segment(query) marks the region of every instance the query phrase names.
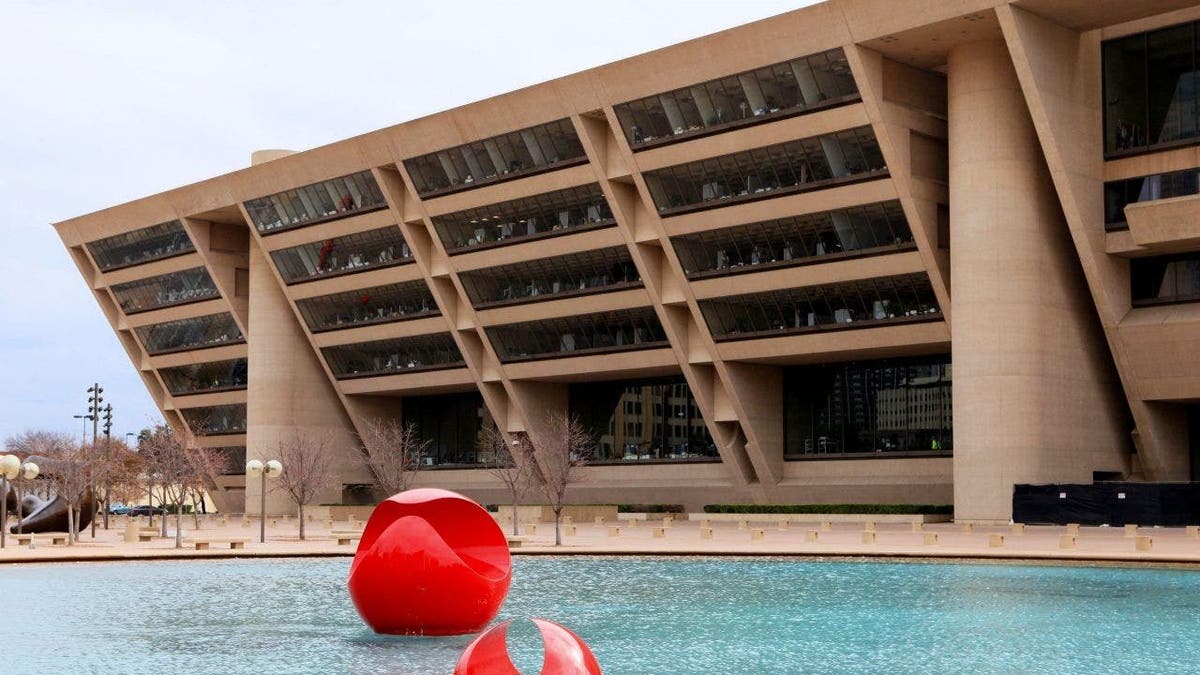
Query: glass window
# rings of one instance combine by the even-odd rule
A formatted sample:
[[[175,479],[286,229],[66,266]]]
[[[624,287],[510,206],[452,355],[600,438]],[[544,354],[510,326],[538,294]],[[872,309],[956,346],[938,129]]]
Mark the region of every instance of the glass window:
[[[1195,34],[1196,24],[1190,23],[1108,41],[1103,44],[1105,139],[1105,153],[1120,153],[1165,145],[1196,138],[1200,132],[1197,105],[1197,63]]]
[[[393,225],[387,227],[309,243],[274,251],[271,255],[285,283],[290,284],[412,262],[412,254],[398,227]]]
[[[1142,306],[1180,302],[1192,302],[1200,300],[1200,253],[1139,258],[1130,259],[1131,293],[1132,302],[1136,306]]]
[[[556,191],[435,217],[432,221],[446,249],[452,254],[469,250],[507,244],[576,231],[586,228],[608,226],[615,222],[611,211],[598,185],[594,184]]]
[[[205,436],[246,433],[246,404],[231,404],[225,405],[185,409],[181,411],[185,421],[196,436]]]
[[[479,433],[485,423],[492,424],[481,396],[476,392],[444,395],[404,397],[402,406],[404,423],[414,425],[419,442],[427,442],[428,446],[421,457],[422,464],[428,467],[445,466],[476,466],[483,463],[476,446]]]
[[[183,227],[182,222],[176,220],[87,243],[87,248],[101,271],[108,271],[183,254],[194,250],[194,246]]]
[[[828,187],[840,181],[875,177],[887,169],[872,130],[868,126],[741,152],[731,155],[679,165],[645,173],[647,184],[661,215],[670,215],[733,203]]]
[[[247,359],[242,358],[230,360],[196,364],[160,369],[160,374],[170,393],[175,396],[209,392],[245,389],[247,385]]]
[[[219,293],[211,277],[205,268],[199,267],[186,270],[115,285],[111,288],[115,297],[123,312],[130,314],[217,298]]]
[[[858,91],[841,48],[698,84],[614,106],[614,110],[630,144],[635,150],[807,112],[859,100]]]
[[[581,383],[569,385],[569,410],[596,439],[596,446],[589,462],[683,461],[713,461],[718,459],[718,452],[689,387],[681,377],[638,381]]]
[[[890,201],[825,212],[803,215],[674,237],[672,243],[689,278],[725,275],[769,267],[799,264],[814,259],[822,259],[913,247],[913,238],[899,202]]]
[[[439,311],[431,294],[424,281],[414,281],[401,284],[392,284],[298,300],[296,304],[310,329],[314,332],[405,320],[437,315]]]
[[[867,327],[885,323],[908,322],[941,318],[940,309],[926,274],[919,273],[872,279],[701,300],[700,307],[716,341],[770,337],[783,334],[820,330]]]
[[[944,453],[953,450],[951,360],[949,354],[905,360],[860,362],[786,368],[783,375],[784,436],[785,458],[840,453],[927,452]]]
[[[487,333],[500,358],[503,362],[631,350],[666,346],[666,337],[657,316],[651,307],[559,318],[489,327]]]
[[[386,208],[386,202],[370,170],[333,179],[245,202],[245,208],[259,232],[267,234],[353,215],[358,213]]]
[[[1129,204],[1190,195],[1200,193],[1200,171],[1193,169],[1188,170],[1145,176],[1105,183],[1105,218],[1106,230],[1123,229],[1127,227],[1124,209]]]
[[[453,368],[464,365],[461,355],[449,332],[428,335],[384,340],[322,348],[322,351],[335,377],[341,379],[395,374],[404,372]]]
[[[224,463],[220,468],[219,475],[244,475],[245,471],[246,457],[246,446],[220,446],[222,447],[209,448],[224,458]]]
[[[585,152],[569,119],[564,119],[405,160],[404,164],[419,194],[423,197],[442,195],[484,185],[513,179],[586,161]]]
[[[150,355],[193,349],[199,349],[243,342],[244,338],[230,313],[223,313],[161,323],[137,328],[135,332],[147,351]]]
[[[641,286],[640,276],[624,246],[596,250],[552,258],[537,259],[514,264],[474,270],[460,273],[460,278],[475,307],[533,301],[568,295],[576,295]]]

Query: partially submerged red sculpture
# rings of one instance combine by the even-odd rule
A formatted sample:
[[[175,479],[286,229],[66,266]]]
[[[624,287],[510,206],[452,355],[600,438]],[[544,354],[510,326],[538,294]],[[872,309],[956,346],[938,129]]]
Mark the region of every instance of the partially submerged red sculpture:
[[[377,633],[400,635],[457,635],[481,631],[496,615],[507,594],[511,580],[511,562],[506,537],[494,519],[477,503],[456,493],[438,489],[414,489],[390,497],[376,508],[367,523],[350,571],[348,583],[350,595],[361,617]]]
[[[561,625],[547,620],[532,618],[543,636],[544,654],[541,675],[601,675],[600,666],[587,645],[574,633]],[[507,630],[510,622],[506,621],[495,626],[474,640],[466,649],[457,664],[454,675],[521,675],[512,663],[507,651],[506,642]]]

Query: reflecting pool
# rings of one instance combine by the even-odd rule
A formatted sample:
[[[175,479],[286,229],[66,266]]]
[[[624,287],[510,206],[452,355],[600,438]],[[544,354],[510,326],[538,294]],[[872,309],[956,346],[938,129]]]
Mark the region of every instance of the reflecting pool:
[[[1195,672],[1200,633],[1200,572],[1181,570],[709,558],[517,557],[514,563],[514,583],[501,617],[545,616],[571,627],[591,645],[607,674],[758,673],[938,673]],[[0,607],[6,646],[0,657],[1,673],[391,673],[447,675],[470,637],[426,639],[376,637],[359,621],[345,590],[350,559],[251,560],[0,566]],[[509,644],[519,667],[533,674],[541,663],[540,640],[533,625],[523,621],[510,632]]]

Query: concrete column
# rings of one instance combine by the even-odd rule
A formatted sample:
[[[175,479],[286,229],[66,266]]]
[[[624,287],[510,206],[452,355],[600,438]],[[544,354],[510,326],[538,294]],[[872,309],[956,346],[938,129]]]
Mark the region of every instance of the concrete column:
[[[279,442],[296,433],[329,436],[340,481],[314,503],[340,501],[342,482],[367,483],[372,482],[354,442],[353,429],[336,394],[272,272],[269,261],[256,242],[251,241],[249,260],[249,292],[247,426],[247,459],[277,459]],[[281,490],[268,491],[267,514],[293,513],[294,507],[289,496]],[[245,513],[258,515],[260,508],[260,480],[247,479]],[[268,480],[268,490],[275,483]]]
[[[1074,250],[1007,48],[1003,41],[987,41],[957,46],[949,56],[948,83],[953,373],[955,518],[970,521],[1009,521],[1013,484],[1033,482],[1091,482],[1093,471],[1125,471],[1127,436],[1112,365]]]

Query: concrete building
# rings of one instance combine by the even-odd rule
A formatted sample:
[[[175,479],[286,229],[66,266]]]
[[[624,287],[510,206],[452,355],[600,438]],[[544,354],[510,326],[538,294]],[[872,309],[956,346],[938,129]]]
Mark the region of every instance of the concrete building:
[[[1186,481],[1200,472],[1200,129],[1196,2],[1180,0],[830,0],[820,4],[308,151],[256,153],[250,168],[56,224],[56,229],[168,421],[206,431],[202,443],[227,448],[236,468],[248,457],[269,457],[281,436],[297,428],[337,436],[343,497],[351,500],[373,482],[352,439],[366,419],[411,420],[430,443],[419,483],[449,487],[486,501],[502,500],[499,483],[476,465],[475,434],[485,423],[538,440],[550,412],[578,414],[601,442],[573,501],[635,503],[953,502],[960,520],[1008,520],[1013,483],[1111,480]],[[226,509],[256,511],[256,488],[237,474],[217,478]]]

